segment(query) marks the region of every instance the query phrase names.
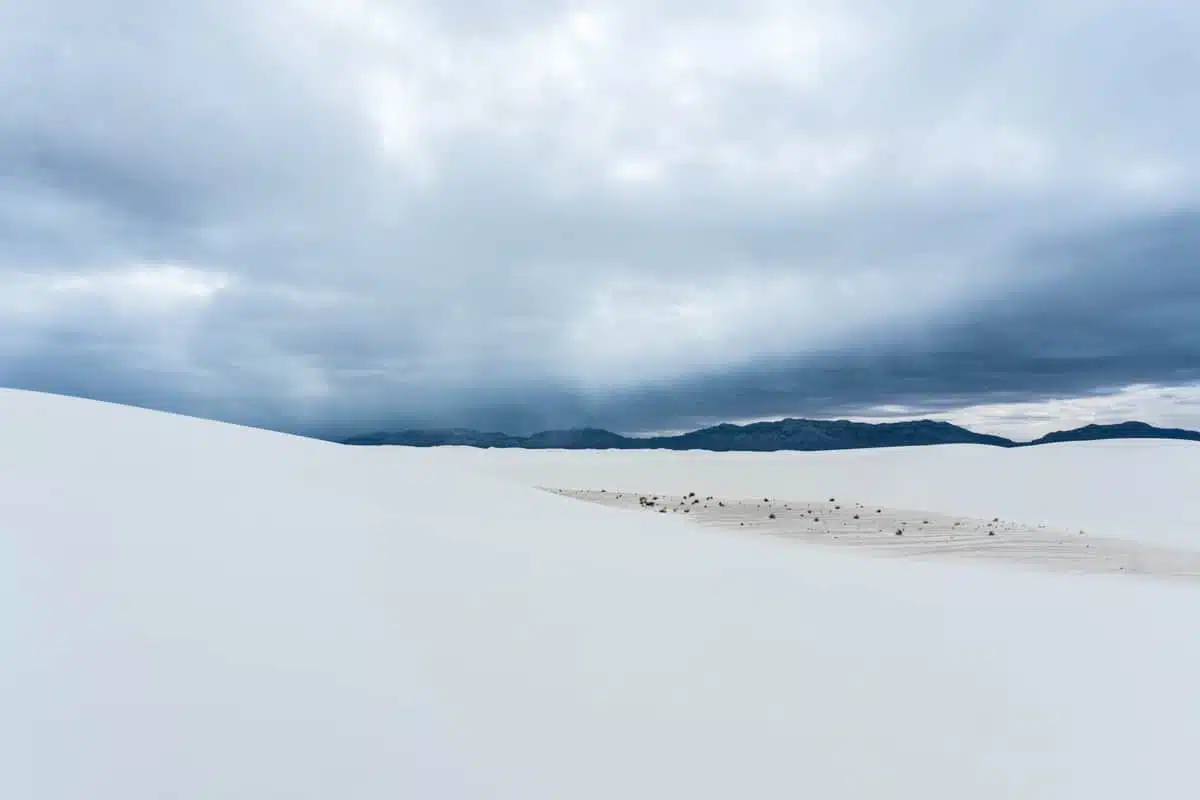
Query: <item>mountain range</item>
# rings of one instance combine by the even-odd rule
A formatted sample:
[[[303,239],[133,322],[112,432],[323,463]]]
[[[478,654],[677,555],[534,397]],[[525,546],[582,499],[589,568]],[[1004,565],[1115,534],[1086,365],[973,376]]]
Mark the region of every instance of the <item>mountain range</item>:
[[[947,422],[927,420],[879,423],[798,419],[787,419],[743,425],[722,424],[678,435],[635,437],[595,428],[544,431],[525,436],[458,428],[407,430],[367,434],[343,440],[346,445],[446,446],[467,446],[485,448],[566,449],[654,449],[729,451],[810,451],[965,443],[982,444],[1003,447],[1019,447],[1070,441],[1137,438],[1162,438],[1200,441],[1200,432],[1170,428],[1160,428],[1134,421],[1108,425],[1089,425],[1074,429],[1054,432],[1029,442],[1019,442],[1003,437],[977,433]]]

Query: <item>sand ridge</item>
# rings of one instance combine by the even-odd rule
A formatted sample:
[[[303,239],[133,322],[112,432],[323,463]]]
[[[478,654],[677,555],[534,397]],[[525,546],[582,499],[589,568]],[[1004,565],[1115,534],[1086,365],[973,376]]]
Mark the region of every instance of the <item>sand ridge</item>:
[[[767,497],[731,498],[692,492],[681,495],[619,491],[539,487],[556,494],[611,507],[687,518],[695,523],[727,530],[776,536],[808,544],[853,548],[878,556],[971,560],[1013,564],[1060,572],[1125,574],[1200,582],[1200,552],[1144,544],[1128,540],[1090,535],[1086,530],[1069,531],[995,517],[986,519],[886,507],[833,497],[814,502]]]

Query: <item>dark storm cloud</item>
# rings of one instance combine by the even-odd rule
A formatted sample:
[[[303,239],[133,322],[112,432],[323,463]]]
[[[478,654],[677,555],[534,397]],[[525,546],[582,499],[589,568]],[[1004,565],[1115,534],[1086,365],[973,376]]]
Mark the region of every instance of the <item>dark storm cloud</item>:
[[[0,5],[0,381],[310,432],[349,432],[372,426],[452,424],[515,430],[597,423],[630,431],[776,414],[835,415],[887,404],[934,410],[999,398],[1026,399],[1141,382],[1196,381],[1196,197],[1200,13],[1189,3],[852,3],[603,3],[418,3],[298,0],[259,6],[216,0],[188,4],[51,2]]]
[[[1034,268],[1029,279],[1003,293],[989,294],[938,318],[925,320],[914,330],[891,329],[886,335],[801,359],[782,358],[667,384],[607,395],[577,396],[548,394],[532,404],[516,399],[489,398],[487,403],[436,419],[439,424],[484,424],[500,430],[533,430],[581,423],[637,431],[699,426],[730,419],[791,415],[869,415],[875,405],[901,405],[913,413],[941,412],[984,402],[1025,402],[1111,390],[1134,384],[1188,384],[1200,379],[1200,214],[1173,214],[1038,244],[1017,254]],[[394,421],[431,424],[429,418]]]
[[[1025,402],[1144,383],[1187,384],[1200,379],[1200,214],[1176,214],[1031,248],[1019,255],[1034,267],[1033,276],[1003,292],[987,294],[940,318],[929,319],[918,331],[905,331],[796,364],[771,364],[675,386],[646,405],[649,428],[669,422],[669,407],[692,407],[696,422],[732,416],[767,416],[799,411],[819,416],[869,411],[873,405],[896,404],[918,411],[941,411],[983,402]]]

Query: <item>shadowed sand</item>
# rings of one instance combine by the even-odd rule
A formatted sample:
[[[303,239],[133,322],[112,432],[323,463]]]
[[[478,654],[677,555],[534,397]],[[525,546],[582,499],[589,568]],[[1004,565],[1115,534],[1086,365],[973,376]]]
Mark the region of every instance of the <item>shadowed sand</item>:
[[[1193,581],[1200,581],[1200,552],[1090,535],[1085,530],[1067,531],[997,518],[983,519],[862,504],[850,499],[829,498],[822,502],[807,502],[770,498],[739,499],[692,494],[674,495],[541,487],[553,493],[607,506],[667,515],[686,516],[696,523],[737,532],[754,532],[814,544],[861,549],[881,556],[965,559],[1014,564],[1071,573],[1114,573]]]

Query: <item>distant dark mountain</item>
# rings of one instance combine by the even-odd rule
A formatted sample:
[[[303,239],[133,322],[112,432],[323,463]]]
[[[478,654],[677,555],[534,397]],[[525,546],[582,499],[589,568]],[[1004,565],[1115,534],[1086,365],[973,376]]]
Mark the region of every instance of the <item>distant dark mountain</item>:
[[[1060,442],[1139,438],[1174,439],[1200,441],[1200,432],[1171,428],[1159,428],[1137,420],[1105,425],[1091,424],[1079,428],[1051,433],[1024,445],[1027,446]]]
[[[448,445],[481,447],[544,449],[651,449],[732,451],[829,450],[957,443],[972,443],[1011,447],[1016,443],[1002,437],[979,434],[945,422],[925,420],[878,424],[837,421],[786,419],[745,425],[724,424],[676,436],[630,437],[594,428],[542,432],[527,436],[487,433],[466,429],[414,430],[358,436],[344,441],[349,445],[401,445],[422,447]]]
[[[468,429],[409,429],[393,432],[382,432],[356,436],[345,440],[344,444],[361,445],[394,445],[418,447],[445,446],[456,445],[478,447],[523,447],[527,437],[510,436],[502,433],[489,433]]]
[[[569,430],[547,431],[534,434],[526,438],[521,446],[529,448],[573,449],[628,449],[638,446],[638,440],[602,429],[586,428]]]
[[[822,450],[870,448],[958,443],[971,443],[1010,447],[1016,443],[1002,437],[979,434],[946,422],[923,420],[889,423],[869,423],[796,419],[785,419],[779,421],[755,423],[742,426],[725,424],[672,437],[651,440],[663,447],[674,449],[702,449],[727,451]]]
[[[797,419],[788,419],[744,425],[723,424],[675,436],[629,437],[596,428],[545,431],[526,436],[462,429],[407,430],[356,436],[344,441],[351,445],[460,446],[488,448],[561,449],[648,449],[738,451],[810,451],[969,443],[1006,447],[1031,446],[1056,442],[1138,438],[1178,439],[1200,441],[1200,432],[1178,429],[1159,428],[1137,421],[1108,425],[1089,425],[1076,429],[1051,433],[1031,442],[1018,443],[1003,437],[981,434],[941,421],[921,420],[887,423],[868,423]]]

